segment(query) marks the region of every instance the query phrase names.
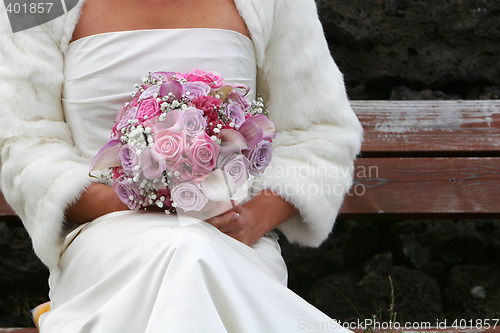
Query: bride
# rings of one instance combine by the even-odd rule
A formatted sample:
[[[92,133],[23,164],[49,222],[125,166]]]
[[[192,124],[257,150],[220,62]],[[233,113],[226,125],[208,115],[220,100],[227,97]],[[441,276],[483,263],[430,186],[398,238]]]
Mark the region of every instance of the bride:
[[[73,10],[55,20],[23,32],[11,33],[4,7],[0,6],[1,26],[0,36],[1,186],[7,200],[21,218],[32,239],[35,252],[49,268],[51,310],[40,317],[41,332],[246,332],[343,331],[341,326],[286,288],[287,273],[276,237],[267,233],[277,227],[292,242],[305,246],[319,246],[330,233],[344,195],[350,187],[353,161],[360,148],[362,129],[348,102],[341,74],[330,55],[313,0],[161,0],[133,1],[88,0],[79,2]],[[155,70],[189,72],[193,67],[218,72],[229,82],[244,83],[264,98],[277,131],[273,146],[273,159],[263,175],[252,183],[253,197],[232,210],[206,221],[181,225],[177,217],[158,212],[130,211],[119,199],[112,188],[89,178],[89,166],[98,149],[107,141],[117,110],[144,74]]]

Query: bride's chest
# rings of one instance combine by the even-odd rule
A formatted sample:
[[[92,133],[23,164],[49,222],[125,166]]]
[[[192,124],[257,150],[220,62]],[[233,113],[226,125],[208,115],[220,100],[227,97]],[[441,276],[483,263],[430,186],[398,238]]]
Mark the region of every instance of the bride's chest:
[[[201,27],[233,30],[249,36],[248,30],[235,5],[233,0],[148,0],[144,1],[132,0],[87,0],[82,9],[81,15],[73,33],[73,40],[88,36],[106,32],[117,31],[153,29],[186,28],[197,28]]]

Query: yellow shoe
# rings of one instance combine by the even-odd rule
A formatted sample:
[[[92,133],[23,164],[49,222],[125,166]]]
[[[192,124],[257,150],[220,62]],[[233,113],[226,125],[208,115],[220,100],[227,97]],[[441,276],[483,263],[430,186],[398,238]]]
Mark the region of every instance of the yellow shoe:
[[[39,330],[39,319],[41,315],[51,310],[50,307],[50,302],[46,302],[46,303],[41,304],[31,310],[32,319],[38,330]]]

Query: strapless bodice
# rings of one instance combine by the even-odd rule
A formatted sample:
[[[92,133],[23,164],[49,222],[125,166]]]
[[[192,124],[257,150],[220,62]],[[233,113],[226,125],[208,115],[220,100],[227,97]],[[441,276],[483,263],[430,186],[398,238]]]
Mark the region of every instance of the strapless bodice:
[[[63,106],[66,120],[72,131],[75,144],[80,150],[84,157],[91,159],[107,141],[117,112],[124,102],[131,99],[131,94],[134,90],[134,84],[141,83],[141,79],[153,71],[188,72],[196,68],[218,73],[228,82],[234,82],[251,86],[251,99],[255,97],[256,77],[256,65],[254,45],[249,38],[235,31],[217,29],[197,28],[195,29],[164,29],[109,32],[82,38],[71,43],[65,55],[64,69]]]

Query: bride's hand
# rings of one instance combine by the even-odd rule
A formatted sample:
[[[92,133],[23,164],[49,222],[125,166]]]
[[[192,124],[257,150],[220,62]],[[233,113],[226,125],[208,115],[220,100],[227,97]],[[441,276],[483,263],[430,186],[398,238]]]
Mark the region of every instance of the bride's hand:
[[[247,245],[251,246],[264,235],[294,215],[298,212],[295,207],[277,195],[270,191],[263,191],[249,201],[242,205],[238,205],[229,211],[218,216],[205,220],[214,226],[224,233],[242,242]]]
[[[129,210],[129,208],[123,203],[121,201],[113,188],[104,184],[94,183],[87,188],[85,192],[83,192],[79,199],[70,205],[66,210],[66,218],[73,223],[79,223],[79,224],[88,222],[108,213],[125,210]]]
[[[250,246],[254,244],[259,239],[267,232],[265,228],[259,221],[254,210],[243,205],[237,205],[230,211],[218,216],[205,220],[214,226],[224,233]]]

